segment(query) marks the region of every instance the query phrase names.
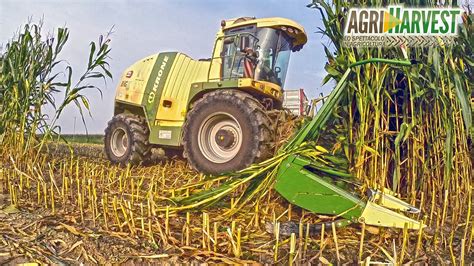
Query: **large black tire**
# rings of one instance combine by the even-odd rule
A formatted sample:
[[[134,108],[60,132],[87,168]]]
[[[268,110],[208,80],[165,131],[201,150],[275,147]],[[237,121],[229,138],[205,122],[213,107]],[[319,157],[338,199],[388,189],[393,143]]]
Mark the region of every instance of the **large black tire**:
[[[144,118],[140,116],[131,114],[118,114],[109,121],[108,126],[105,131],[105,151],[106,155],[111,162],[116,164],[125,165],[129,163],[135,165],[141,164],[146,162],[150,159],[151,153],[151,147],[148,142],[149,130]]]
[[[272,153],[271,145],[274,137],[272,130],[270,118],[266,114],[262,105],[253,97],[249,94],[238,90],[217,90],[207,94],[194,103],[187,115],[183,135],[184,156],[193,168],[201,172],[208,174],[218,174],[242,169],[255,162],[259,162],[270,157]],[[200,138],[206,126],[210,118],[227,115],[240,130],[237,138],[232,130],[218,130],[215,136],[209,136],[211,142],[215,137],[215,142],[226,146],[219,146],[219,149],[225,147],[229,146],[233,149],[232,153],[236,153],[233,158],[227,157],[228,161],[210,160],[210,155],[202,148],[206,144]],[[235,141],[241,144],[235,146]],[[216,121],[216,125],[220,123]]]

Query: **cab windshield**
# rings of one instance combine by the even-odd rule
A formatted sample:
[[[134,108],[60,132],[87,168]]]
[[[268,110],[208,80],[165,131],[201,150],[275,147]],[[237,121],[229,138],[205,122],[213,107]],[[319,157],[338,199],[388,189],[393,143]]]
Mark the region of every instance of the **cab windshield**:
[[[291,49],[291,41],[287,35],[280,30],[269,28],[263,28],[247,27],[249,28],[238,29],[227,33],[224,42],[222,57],[222,79],[245,78],[252,78],[256,80],[265,81],[273,83],[283,87],[287,73]]]
[[[282,31],[269,28],[260,28],[257,33],[257,37],[259,40],[257,48],[258,62],[255,71],[255,79],[274,83],[283,87],[285,80],[288,67],[291,50],[291,42],[287,36]]]

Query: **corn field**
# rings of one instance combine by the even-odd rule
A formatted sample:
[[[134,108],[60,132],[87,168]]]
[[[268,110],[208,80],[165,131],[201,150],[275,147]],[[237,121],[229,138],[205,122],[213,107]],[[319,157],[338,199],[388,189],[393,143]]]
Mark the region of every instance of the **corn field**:
[[[460,256],[453,251],[454,243],[470,250],[472,243],[469,238],[469,223],[472,229],[472,200],[473,172],[472,155],[469,149],[470,130],[472,126],[472,111],[469,104],[473,86],[472,72],[474,67],[472,54],[473,44],[473,17],[467,12],[463,17],[464,24],[457,40],[459,45],[448,47],[408,48],[407,53],[408,57],[423,63],[403,74],[399,71],[371,65],[360,69],[350,87],[345,105],[340,106],[338,112],[341,118],[338,125],[342,125],[342,133],[334,147],[344,150],[352,166],[351,171],[361,180],[374,187],[389,187],[405,196],[407,201],[420,207],[425,215],[423,222],[435,231],[430,234],[433,250],[449,251],[453,264],[459,263],[454,260]],[[322,13],[325,29],[320,30],[334,45],[336,52],[332,53],[326,48],[328,78],[340,79],[345,69],[345,64],[373,57],[403,58],[402,49],[354,49],[341,46],[343,18],[346,8],[353,6],[381,6],[390,4],[382,1],[344,2],[335,1],[333,7],[322,1],[315,1],[312,7],[316,8]],[[414,6],[427,4],[407,0],[406,5]]]
[[[94,79],[105,80],[112,77],[109,71],[109,35],[101,36],[98,42],[91,42],[87,69],[75,79],[72,68],[57,59],[67,41],[70,31],[59,28],[54,38],[42,36],[41,24],[28,23],[4,48],[0,56],[0,209],[0,263],[36,262],[41,264],[170,263],[217,263],[340,264],[443,264],[466,265],[474,263],[473,166],[473,137],[471,95],[474,91],[474,19],[468,10],[461,25],[457,45],[407,49],[407,56],[421,63],[405,71],[376,64],[359,67],[352,77],[343,101],[333,111],[334,117],[317,138],[298,147],[284,146],[304,122],[281,113],[275,116],[276,140],[274,158],[235,173],[216,177],[205,176],[190,169],[184,160],[178,158],[162,159],[152,166],[120,167],[112,165],[104,158],[101,145],[87,144],[63,144],[60,139],[60,128],[56,123],[65,107],[74,104],[85,116],[90,108],[84,90],[100,90],[89,82]],[[376,227],[360,224],[337,228],[330,217],[310,213],[289,203],[272,190],[277,169],[284,157],[294,153],[304,154],[340,175],[352,175],[367,187],[390,188],[406,201],[420,209],[422,213],[410,215],[429,227],[416,231]],[[356,49],[342,46],[344,18],[348,8],[356,6],[381,6],[398,3],[393,1],[315,1],[307,6],[322,15],[324,27],[318,30],[330,43],[324,48],[327,58],[325,82],[338,81],[352,62],[372,58],[405,58],[400,48]],[[48,117],[43,111],[46,104],[54,107],[54,117]],[[432,5],[424,2],[407,1],[405,5]],[[65,70],[65,79],[61,77],[61,68]]]
[[[42,36],[42,21],[36,24],[30,23],[25,25],[23,29],[7,43],[0,58],[0,98],[2,102],[0,109],[0,134],[3,148],[10,150],[21,158],[32,156],[37,157],[34,151],[41,151],[45,141],[57,136],[61,129],[56,123],[66,106],[74,104],[78,108],[84,122],[84,111],[89,111],[89,99],[82,93],[86,90],[95,89],[101,93],[99,88],[90,84],[90,80],[111,78],[107,60],[110,49],[108,45],[108,36],[101,36],[98,43],[91,42],[87,68],[73,85],[73,68],[58,58],[69,37],[69,32],[67,28],[58,28],[55,36]],[[53,115],[44,113],[44,108],[47,104],[55,109]]]

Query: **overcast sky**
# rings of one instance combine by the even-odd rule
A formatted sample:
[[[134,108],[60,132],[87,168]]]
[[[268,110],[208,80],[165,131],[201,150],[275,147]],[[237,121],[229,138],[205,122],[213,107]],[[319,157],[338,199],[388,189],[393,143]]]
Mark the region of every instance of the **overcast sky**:
[[[86,117],[89,133],[103,133],[107,122],[112,117],[115,88],[124,69],[141,58],[162,51],[180,51],[196,59],[210,57],[213,47],[213,42],[221,20],[243,16],[268,17],[278,16],[293,19],[305,27],[309,40],[303,50],[292,54],[286,85],[286,89],[304,88],[310,99],[322,92],[326,95],[332,86],[326,86],[321,90],[321,82],[325,74],[324,68],[325,58],[321,43],[328,43],[327,39],[322,39],[320,34],[315,33],[318,27],[323,27],[318,11],[305,7],[311,0],[267,0],[263,1],[249,0],[217,0],[195,1],[190,0],[156,1],[138,1],[112,0],[108,1],[84,0],[0,0],[0,43],[5,44],[31,16],[35,23],[44,16],[44,32],[52,32],[56,27],[67,26],[70,30],[70,38],[63,51],[61,58],[66,60],[73,68],[76,79],[84,71],[89,50],[89,42],[96,39],[114,26],[114,32],[111,38],[111,54],[110,65],[114,79],[103,86],[103,100],[95,90],[87,93],[91,103],[92,118]],[[64,112],[60,123],[63,133],[74,133],[74,117],[76,117],[75,133],[85,133],[77,109],[71,107]]]

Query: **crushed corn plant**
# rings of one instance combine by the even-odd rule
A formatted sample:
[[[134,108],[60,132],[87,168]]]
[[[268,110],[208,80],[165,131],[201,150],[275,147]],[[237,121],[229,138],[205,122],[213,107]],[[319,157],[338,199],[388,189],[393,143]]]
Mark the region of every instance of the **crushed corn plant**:
[[[85,82],[72,84],[72,69],[67,67],[67,82],[56,79],[57,56],[67,41],[68,30],[60,29],[55,41],[42,39],[40,27],[30,24],[6,46],[1,55],[0,88],[0,134],[0,263],[32,262],[54,264],[136,262],[167,262],[280,263],[284,264],[323,263],[389,263],[468,264],[473,262],[473,203],[472,110],[468,104],[473,90],[474,32],[472,15],[464,14],[457,45],[406,49],[407,56],[418,64],[389,65],[382,61],[357,65],[375,58],[405,58],[400,48],[356,49],[341,46],[344,18],[349,7],[363,5],[377,6],[387,4],[381,1],[345,2],[335,0],[330,3],[315,0],[309,7],[321,13],[325,28],[319,30],[332,44],[325,49],[327,58],[325,82],[342,80],[339,101],[328,102],[312,121],[301,121],[282,113],[275,115],[275,157],[237,172],[218,176],[206,176],[193,171],[181,159],[163,160],[152,166],[114,166],[107,161],[100,145],[55,144],[58,131],[55,122],[66,105],[73,103],[88,110],[88,101],[81,93],[90,86]],[[420,212],[406,215],[420,223],[416,230],[410,230],[407,222],[397,228],[375,227],[363,220],[340,219],[345,215],[316,214],[287,202],[284,190],[290,186],[277,180],[285,166],[298,160],[301,166],[322,180],[330,180],[345,188],[350,188],[365,201],[388,188]],[[79,80],[108,78],[108,42],[101,38],[98,43],[92,43],[87,69]],[[58,105],[53,122],[41,112],[46,102]],[[57,93],[65,93],[64,101],[53,100]],[[410,5],[428,4],[410,1]],[[322,202],[319,209],[331,203]]]

